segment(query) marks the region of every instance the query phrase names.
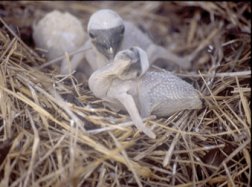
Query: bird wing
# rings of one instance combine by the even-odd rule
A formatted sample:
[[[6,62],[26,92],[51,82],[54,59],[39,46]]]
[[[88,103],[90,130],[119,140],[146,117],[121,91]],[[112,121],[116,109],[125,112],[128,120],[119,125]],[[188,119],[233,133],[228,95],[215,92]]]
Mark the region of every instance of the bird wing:
[[[158,116],[166,116],[174,112],[187,109],[201,108],[201,101],[197,92],[193,87],[193,86],[171,73],[169,72],[162,72],[148,71],[142,78],[139,83],[138,95],[140,103],[140,112],[142,116],[147,116],[151,114],[151,113]]]

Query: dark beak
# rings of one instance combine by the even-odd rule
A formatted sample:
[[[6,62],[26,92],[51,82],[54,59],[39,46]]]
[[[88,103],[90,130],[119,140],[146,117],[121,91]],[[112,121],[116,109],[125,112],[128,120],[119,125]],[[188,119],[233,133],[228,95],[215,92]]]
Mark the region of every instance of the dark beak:
[[[96,40],[94,41],[93,42],[99,52],[101,52],[107,59],[112,60],[115,56],[119,49],[122,41],[123,39],[123,35],[119,33],[116,33],[119,31],[115,30],[112,30],[112,29],[110,30],[96,31],[97,34],[98,32]]]

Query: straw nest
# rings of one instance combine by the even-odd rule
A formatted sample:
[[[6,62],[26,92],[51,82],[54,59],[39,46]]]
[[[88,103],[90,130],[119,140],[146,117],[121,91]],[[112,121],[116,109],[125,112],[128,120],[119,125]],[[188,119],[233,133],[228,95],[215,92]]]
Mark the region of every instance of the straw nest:
[[[230,2],[215,3],[209,2],[147,2],[100,2],[0,2],[1,23],[0,36],[0,174],[0,186],[111,186],[247,186],[251,184],[250,150],[251,139],[250,82],[251,70],[249,64],[251,57],[251,4],[247,2],[234,3]],[[47,62],[37,52],[34,48],[31,37],[31,26],[34,20],[54,9],[65,10],[77,16],[86,25],[89,17],[95,10],[106,7],[114,9],[126,19],[131,20],[140,25],[142,29],[151,31],[151,37],[158,43],[181,55],[189,54],[196,51],[200,54],[189,71],[173,69],[178,75],[192,82],[201,93],[205,106],[200,110],[178,112],[166,118],[155,118],[151,116],[144,120],[145,124],[152,127],[157,136],[155,140],[150,139],[136,130],[127,114],[114,113],[103,107],[101,101],[93,96],[89,89],[72,77],[60,77],[53,67],[41,69],[37,67]]]

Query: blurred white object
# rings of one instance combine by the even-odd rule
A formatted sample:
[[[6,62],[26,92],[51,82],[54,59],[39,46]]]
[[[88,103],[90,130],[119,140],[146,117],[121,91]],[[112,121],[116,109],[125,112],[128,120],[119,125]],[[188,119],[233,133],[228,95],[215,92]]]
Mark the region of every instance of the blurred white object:
[[[197,92],[193,87],[193,86],[171,73],[164,71],[160,71],[148,70],[150,64],[149,63],[147,55],[145,51],[138,47],[134,47],[129,49],[118,52],[115,57],[113,62],[101,67],[92,74],[88,81],[89,87],[96,97],[103,99],[110,108],[115,111],[123,110],[128,112],[137,128],[142,131],[151,138],[155,138],[155,134],[143,124],[141,117],[146,117],[152,114],[159,116],[166,116],[179,111],[187,109],[199,109],[202,107],[202,103]]]
[[[44,54],[49,61],[63,55],[67,52],[69,53],[78,49],[84,45],[86,39],[86,35],[81,22],[74,16],[67,12],[63,13],[56,10],[50,12],[43,17],[38,23],[33,25],[33,37],[36,47],[45,50]],[[61,66],[61,73],[64,74],[68,73],[75,69],[76,65],[80,63],[81,57],[75,59],[73,62],[69,63],[66,59],[62,61]]]

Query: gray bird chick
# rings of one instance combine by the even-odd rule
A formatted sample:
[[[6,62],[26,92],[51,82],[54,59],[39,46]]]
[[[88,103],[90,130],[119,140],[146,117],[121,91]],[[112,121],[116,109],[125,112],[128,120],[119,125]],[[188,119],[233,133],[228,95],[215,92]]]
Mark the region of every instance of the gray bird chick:
[[[199,109],[203,106],[197,92],[193,87],[193,86],[169,72],[158,72],[149,69],[149,64],[147,55],[145,51],[138,47],[134,47],[129,49],[121,51],[115,56],[114,61],[102,67],[94,72],[89,79],[88,83],[90,89],[94,94],[95,96],[104,100],[112,110],[117,111],[121,110],[129,113],[133,122],[140,131],[142,131],[151,138],[155,138],[155,134],[143,124],[142,117],[146,117],[152,114],[159,116],[166,116],[178,111],[189,109]]]
[[[89,20],[87,30],[90,38],[88,45],[93,45],[93,50],[88,51],[86,55],[86,59],[94,71],[99,68],[112,61],[117,52],[123,50],[128,49],[134,46],[138,46],[147,52],[148,58],[152,65],[156,60],[161,59],[165,59],[169,63],[174,63],[180,66],[185,69],[191,67],[191,62],[185,58],[179,57],[168,50],[162,47],[157,45],[145,34],[136,26],[132,23],[127,21],[122,20],[122,19],[116,12],[109,9],[103,9],[99,10],[92,15]]]
[[[44,50],[44,53],[47,59],[47,60],[51,60],[63,55],[66,52],[71,52],[76,50],[83,46],[87,38],[86,34],[84,30],[81,22],[74,16],[67,12],[63,13],[56,10],[48,13],[37,23],[33,25],[33,37],[36,47]],[[68,73],[71,65],[73,70],[80,62],[82,56],[78,57],[76,56],[74,61],[72,61],[70,65],[67,60],[63,60],[61,64],[61,74],[65,74]]]

